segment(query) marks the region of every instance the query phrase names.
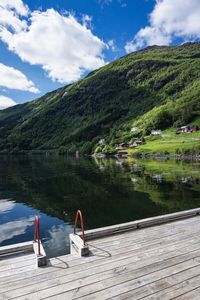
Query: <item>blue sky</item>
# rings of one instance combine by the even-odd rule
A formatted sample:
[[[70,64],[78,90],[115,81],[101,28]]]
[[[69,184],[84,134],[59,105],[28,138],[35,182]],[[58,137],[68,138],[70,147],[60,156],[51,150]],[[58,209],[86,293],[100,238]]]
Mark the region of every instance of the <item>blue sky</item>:
[[[162,45],[178,44],[188,41],[197,41],[200,37],[200,0],[194,0],[74,0],[14,0],[0,0],[0,109],[18,103],[22,103],[39,97],[49,91],[80,79],[89,72],[123,55],[143,48],[149,45],[157,44]]]

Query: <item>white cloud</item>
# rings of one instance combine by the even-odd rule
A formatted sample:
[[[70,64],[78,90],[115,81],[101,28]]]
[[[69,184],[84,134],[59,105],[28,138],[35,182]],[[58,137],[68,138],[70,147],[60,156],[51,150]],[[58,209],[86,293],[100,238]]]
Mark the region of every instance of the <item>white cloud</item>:
[[[15,101],[8,97],[0,95],[0,110],[13,106],[17,104]]]
[[[173,40],[180,37],[183,41],[188,40],[195,40],[200,38],[200,0],[175,0],[157,0],[154,8],[150,15],[149,21],[150,25],[139,30],[133,40],[126,43],[125,48],[127,53],[140,49],[146,46],[153,45],[169,45]]]
[[[110,40],[109,40],[107,44],[110,49],[114,52],[118,50],[117,49],[116,42],[112,39]]]
[[[18,32],[21,30],[26,28],[27,26],[27,24],[25,20],[22,20],[18,17],[21,16],[27,16],[28,14],[28,10],[27,6],[25,6],[21,0],[2,0],[0,4],[0,25],[6,26],[10,26],[12,29],[17,31]]]
[[[0,64],[0,86],[6,88],[19,90],[32,92],[34,93],[38,93],[39,91],[35,86],[33,82],[27,79],[27,77],[20,71],[19,70],[12,67],[10,67],[1,63]]]
[[[24,4],[22,0],[3,0],[3,1],[1,0],[0,5],[0,7],[8,9],[15,10],[13,11],[20,15],[25,16],[28,14],[28,7],[25,5]]]
[[[92,17],[88,15],[84,14],[82,17],[82,22],[85,27],[93,28],[92,27],[91,23],[92,21]]]
[[[107,5],[111,4],[113,0],[98,0],[98,2],[102,5]]]
[[[127,4],[125,0],[98,0],[98,1],[102,6],[107,5],[109,5],[115,1],[115,2],[119,3],[119,5],[123,8],[127,7]]]
[[[9,24],[2,24],[0,18],[0,39],[8,45],[8,49],[16,54],[24,61],[28,62],[33,65],[41,65],[51,79],[63,83],[67,83],[72,82],[78,79],[87,71],[93,70],[104,65],[105,63],[103,55],[103,50],[108,46],[90,31],[92,30],[86,27],[90,20],[88,16],[83,20],[83,24],[79,23],[75,17],[70,14],[66,15],[62,15],[53,9],[49,9],[45,12],[37,11],[31,12],[28,18],[26,18],[26,28],[19,30],[10,30]]]

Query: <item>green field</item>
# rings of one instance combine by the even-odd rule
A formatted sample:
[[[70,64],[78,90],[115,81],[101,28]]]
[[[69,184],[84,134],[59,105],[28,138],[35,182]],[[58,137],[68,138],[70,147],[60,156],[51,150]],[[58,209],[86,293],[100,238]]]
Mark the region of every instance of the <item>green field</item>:
[[[135,149],[129,149],[129,153],[132,154],[146,154],[150,153],[159,154],[196,154],[200,152],[200,139],[196,140],[181,138],[174,139],[170,138],[159,138],[159,139],[152,141],[148,141],[143,145]]]

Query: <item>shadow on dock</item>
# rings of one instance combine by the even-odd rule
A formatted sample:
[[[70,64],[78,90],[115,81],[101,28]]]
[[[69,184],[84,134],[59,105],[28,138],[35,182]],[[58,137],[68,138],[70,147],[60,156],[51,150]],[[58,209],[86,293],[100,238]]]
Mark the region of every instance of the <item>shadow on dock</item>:
[[[106,257],[104,258],[109,257],[113,256],[111,254],[111,253],[106,250],[93,245],[94,244],[91,244],[87,243],[87,244],[90,248],[91,249],[95,249],[92,251],[90,251],[90,255],[95,256],[102,257]]]

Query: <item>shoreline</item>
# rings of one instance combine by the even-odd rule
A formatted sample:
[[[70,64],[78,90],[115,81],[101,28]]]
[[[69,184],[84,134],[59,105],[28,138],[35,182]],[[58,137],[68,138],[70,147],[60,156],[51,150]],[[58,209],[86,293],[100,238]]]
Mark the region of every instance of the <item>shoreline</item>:
[[[144,159],[151,158],[149,159],[163,160],[167,160],[171,159],[176,160],[181,160],[200,161],[200,154],[166,154],[154,153],[132,154],[134,153],[128,154],[119,155],[117,154],[97,153],[85,154],[87,153],[80,153],[78,158],[75,153],[61,153],[54,151],[25,151],[27,150],[20,152],[0,152],[0,156],[37,156],[42,155],[47,157],[50,156],[67,156],[77,158],[77,159],[83,157],[91,157],[99,159],[116,158],[122,158],[124,159],[129,158]]]

